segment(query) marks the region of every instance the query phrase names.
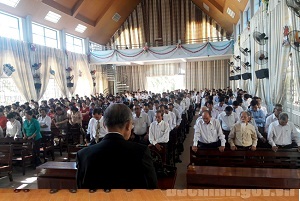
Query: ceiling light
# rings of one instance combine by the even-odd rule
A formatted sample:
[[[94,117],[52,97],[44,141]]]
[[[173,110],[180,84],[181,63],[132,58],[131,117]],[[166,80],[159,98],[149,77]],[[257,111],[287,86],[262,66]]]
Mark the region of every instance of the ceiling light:
[[[238,0],[238,2],[241,2],[241,0]]]
[[[121,17],[120,14],[117,13],[116,12],[112,18],[115,22],[118,22],[119,21]]]
[[[230,16],[233,18],[235,17],[235,13],[228,7],[227,12],[229,15]]]
[[[203,3],[203,7],[208,11],[209,11],[209,6],[207,4]]]
[[[0,3],[10,6],[15,8],[18,4],[20,1],[21,0],[0,0]]]
[[[46,15],[44,19],[54,23],[57,23],[61,17],[62,16],[58,14],[51,11],[49,11],[47,15]]]
[[[87,29],[87,27],[83,25],[79,24],[78,25],[75,29],[75,31],[82,33]]]

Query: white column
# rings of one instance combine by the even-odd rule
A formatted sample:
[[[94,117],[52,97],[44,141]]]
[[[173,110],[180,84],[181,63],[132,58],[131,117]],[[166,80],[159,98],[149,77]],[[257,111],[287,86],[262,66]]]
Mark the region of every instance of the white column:
[[[29,15],[24,19],[22,19],[23,29],[23,37],[24,41],[28,42],[29,43],[33,43],[32,28],[32,23],[31,16]]]

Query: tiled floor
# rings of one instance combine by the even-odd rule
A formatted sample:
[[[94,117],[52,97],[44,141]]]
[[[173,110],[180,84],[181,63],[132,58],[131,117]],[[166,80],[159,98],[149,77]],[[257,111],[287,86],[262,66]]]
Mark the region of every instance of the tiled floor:
[[[14,166],[13,173],[13,182],[10,182],[7,176],[0,178],[0,188],[19,188],[21,187],[29,189],[36,189],[37,187],[37,181],[36,170],[30,167],[26,168],[26,173],[23,177],[22,172],[22,168],[17,166]],[[189,162],[189,151],[191,144],[192,146],[193,134],[194,130],[193,127],[190,127],[190,133],[188,134],[184,143],[184,151],[180,157],[182,161],[182,163],[177,163],[177,176],[175,186],[175,188],[179,189],[183,189],[186,188],[186,174],[187,166]],[[58,152],[55,152],[56,161],[60,162],[65,160],[67,154],[63,152],[63,156],[60,156]],[[194,125],[195,119],[194,120],[191,125]]]

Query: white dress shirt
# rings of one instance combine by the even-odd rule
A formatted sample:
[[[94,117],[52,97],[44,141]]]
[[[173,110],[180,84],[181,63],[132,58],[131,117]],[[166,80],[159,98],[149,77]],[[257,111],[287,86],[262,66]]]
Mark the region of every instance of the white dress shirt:
[[[173,108],[172,112],[175,114],[176,118],[176,125],[174,126],[180,126],[182,119],[181,115],[177,109],[175,108]]]
[[[195,103],[198,104],[200,104],[201,100],[201,96],[199,95],[200,94],[196,95],[195,99]]]
[[[271,123],[276,121],[279,119],[275,116],[274,112],[273,114],[267,117],[266,119],[265,128],[265,132],[268,133],[268,130]]]
[[[288,122],[285,126],[282,126],[280,125],[278,120],[270,124],[269,128],[268,137],[269,144],[272,146],[281,145],[288,145],[292,143],[292,139],[293,140],[298,144],[296,145],[300,146],[300,136],[296,129],[294,124],[292,122]]]
[[[182,105],[180,105],[176,103],[173,104],[175,109],[177,109],[180,115],[181,118],[183,111],[183,110],[181,106]]]
[[[171,117],[172,121],[171,120],[172,124],[170,125],[170,129],[173,130],[176,126],[176,117],[175,113],[174,113],[170,111],[169,112],[169,113]]]
[[[262,106],[258,109],[262,110],[265,116],[267,115],[267,111],[266,107]]]
[[[173,123],[173,119],[170,113],[166,114],[165,112],[163,115],[163,119],[165,123],[166,121],[169,125],[171,131],[172,129]]]
[[[136,114],[133,115],[133,123],[134,127],[133,130],[134,134],[138,135],[142,135],[147,133],[147,130],[150,125],[150,121],[148,116],[149,115],[143,112],[141,112],[139,117],[138,118]]]
[[[186,114],[187,108],[188,110],[186,100],[184,97],[183,99],[180,103],[180,105],[182,109],[182,114]]]
[[[13,123],[12,124],[9,120],[6,124],[6,135],[7,137],[22,138],[21,125],[21,123],[19,121],[15,119]]]
[[[102,138],[108,133],[104,126],[104,120],[103,116],[99,119],[101,120],[97,120],[94,117],[89,120],[88,128],[87,130],[87,134],[90,134],[90,139],[93,140],[91,139],[96,139],[97,129],[98,121],[99,121],[100,125],[100,129],[98,135],[99,135],[99,139]]]
[[[245,110],[240,106],[239,106],[236,108],[233,107],[233,112],[235,112],[240,119],[240,114]]]
[[[239,119],[236,113],[232,112],[232,114],[228,116],[225,111],[219,114],[218,119],[220,122],[222,129],[226,131],[230,131],[233,127],[234,125]]]
[[[217,119],[218,117],[219,113],[214,107],[211,112],[211,114],[212,118]]]
[[[46,128],[42,128],[41,126],[40,131],[51,131],[51,121],[52,121],[50,117],[47,115],[44,117],[40,116],[38,119],[38,121],[42,127],[42,125],[47,125],[47,126]]]
[[[197,122],[194,127],[195,131],[194,135],[193,146],[197,146],[199,141],[206,144],[211,143],[217,142],[219,139],[221,142],[221,146],[225,146],[226,140],[225,141],[225,136],[222,131],[221,126],[218,120],[212,118],[210,121],[210,123],[206,124],[202,119]]]
[[[153,110],[149,110],[148,113],[144,112],[146,111],[141,111],[147,114],[149,119],[149,120],[151,124],[154,120],[155,122],[155,112]]]
[[[221,106],[220,107],[220,103],[216,104],[214,107],[218,112],[219,114],[224,111],[227,106],[228,105],[224,104]]]
[[[152,145],[156,145],[158,143],[166,143],[169,141],[169,137],[170,129],[168,123],[162,120],[159,124],[157,121],[155,121],[150,124],[149,135],[149,140]]]

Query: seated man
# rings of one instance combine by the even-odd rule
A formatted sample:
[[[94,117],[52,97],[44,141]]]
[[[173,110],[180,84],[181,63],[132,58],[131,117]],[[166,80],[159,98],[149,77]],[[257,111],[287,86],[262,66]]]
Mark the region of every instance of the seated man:
[[[236,150],[238,148],[249,148],[253,151],[257,150],[256,149],[257,141],[257,135],[255,129],[253,125],[249,123],[251,115],[249,112],[242,112],[240,117],[241,121],[235,124],[231,130],[229,135],[228,137],[228,141],[232,150]]]
[[[87,140],[90,140],[90,144],[92,145],[101,142],[107,133],[107,132],[104,126],[103,121],[102,110],[99,108],[95,108],[93,111],[93,118],[90,119],[88,124],[87,135]]]
[[[270,125],[268,133],[268,141],[271,146],[272,146],[272,150],[276,152],[279,148],[292,148],[292,141],[295,141],[298,147],[298,151],[300,151],[300,136],[296,129],[294,124],[293,123],[288,121],[288,114],[286,113],[280,113],[279,118],[278,120],[270,124]]]
[[[202,115],[202,119],[198,121],[196,125],[194,127],[195,130],[193,144],[192,151],[196,152],[198,148],[198,146],[205,148],[217,148],[222,152],[224,151],[225,147],[226,139],[225,141],[225,136],[222,131],[221,126],[218,120],[211,117],[211,113],[208,111],[203,111]]]
[[[225,103],[225,98],[224,97],[220,97],[219,100],[219,102],[214,106],[215,110],[217,110],[219,114],[223,112],[227,106]]]
[[[243,113],[244,109],[239,105],[238,101],[233,101],[232,108],[233,106],[233,112],[235,112],[236,113],[239,118],[242,111]]]

